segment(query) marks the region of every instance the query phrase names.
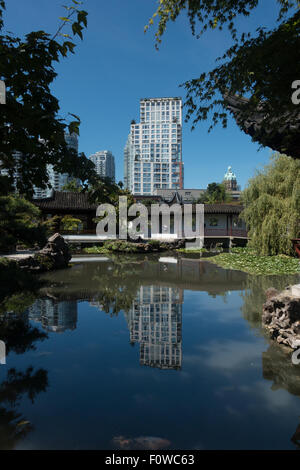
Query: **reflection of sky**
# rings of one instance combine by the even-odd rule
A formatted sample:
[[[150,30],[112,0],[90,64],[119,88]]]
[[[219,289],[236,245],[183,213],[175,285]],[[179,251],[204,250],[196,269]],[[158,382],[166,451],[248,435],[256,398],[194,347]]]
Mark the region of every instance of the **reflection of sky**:
[[[27,398],[21,401],[20,410],[34,426],[34,430],[18,448],[101,448],[106,449],[118,447],[137,448],[141,445],[159,446],[164,442],[170,442],[170,448],[188,449],[193,448],[209,449],[220,448],[293,448],[290,439],[299,423],[300,400],[283,389],[272,391],[272,381],[263,379],[262,353],[268,349],[268,343],[249,327],[249,323],[241,317],[242,298],[239,291],[232,291],[230,295],[213,297],[204,292],[190,291],[185,290],[182,317],[182,339],[183,357],[181,370],[163,370],[139,366],[139,344],[130,345],[128,327],[123,313],[112,317],[84,302],[78,303],[78,320],[76,330],[58,334],[50,332],[48,340],[37,344],[37,349],[20,356],[11,353],[8,358],[10,367],[24,368],[29,365],[48,369],[49,389],[38,396],[33,406]]]

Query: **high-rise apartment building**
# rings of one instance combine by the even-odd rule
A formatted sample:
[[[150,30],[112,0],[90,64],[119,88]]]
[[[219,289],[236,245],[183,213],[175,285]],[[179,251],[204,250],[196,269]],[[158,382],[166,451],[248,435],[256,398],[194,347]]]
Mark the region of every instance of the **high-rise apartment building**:
[[[63,188],[70,180],[75,179],[66,174],[67,173],[61,174],[54,170],[53,165],[47,165],[48,177],[48,183],[49,187],[45,189],[34,187],[34,199],[46,198],[51,197],[53,190],[58,191],[62,191]],[[74,149],[78,154],[78,136],[75,134],[71,134],[65,133],[65,139],[68,147]]]
[[[106,150],[102,150],[104,151],[99,151],[89,157],[89,158],[95,165],[97,174],[102,177],[110,178],[113,181],[115,181],[115,159],[113,155],[110,151]]]
[[[48,185],[50,186],[44,189],[34,186],[34,192],[33,199],[42,198],[46,198],[51,196],[53,190],[57,191],[61,191],[64,186],[72,179],[75,179],[66,174],[62,174],[55,171],[52,164],[47,165],[48,179]],[[15,164],[14,173],[14,185],[16,188],[17,181],[20,177],[19,169],[20,165],[19,163],[22,158],[25,158],[23,154],[19,151],[14,153]],[[65,139],[68,147],[73,148],[78,155],[78,136],[74,134],[65,133]],[[0,175],[4,176],[8,174],[8,170],[0,168]],[[43,143],[42,138],[39,142]],[[1,167],[1,161],[0,164]]]
[[[140,100],[140,123],[131,122],[131,129],[124,152],[124,186],[134,194],[141,195],[152,195],[155,189],[183,189],[184,175],[182,157],[182,102],[181,98],[176,97],[174,98],[145,98]]]
[[[131,141],[131,135],[129,135],[124,149],[124,185],[125,189],[130,189],[128,190],[132,191],[133,184],[134,166],[134,148]]]

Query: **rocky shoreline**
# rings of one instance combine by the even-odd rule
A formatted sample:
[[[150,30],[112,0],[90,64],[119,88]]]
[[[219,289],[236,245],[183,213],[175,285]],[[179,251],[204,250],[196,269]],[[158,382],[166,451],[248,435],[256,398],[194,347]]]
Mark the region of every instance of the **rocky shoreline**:
[[[67,268],[72,256],[67,243],[65,242],[63,237],[58,232],[48,239],[46,246],[33,254],[18,256],[19,255],[2,258],[15,265],[22,270],[27,270],[31,272],[41,272]]]
[[[267,302],[263,306],[262,324],[272,339],[278,343],[286,346],[294,350],[300,348],[300,285],[288,287],[281,293],[272,288],[267,290],[266,294],[267,298]]]

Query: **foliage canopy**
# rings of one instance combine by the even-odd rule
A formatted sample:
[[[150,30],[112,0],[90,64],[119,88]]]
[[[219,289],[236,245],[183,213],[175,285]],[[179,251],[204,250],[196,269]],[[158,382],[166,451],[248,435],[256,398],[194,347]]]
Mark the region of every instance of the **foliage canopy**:
[[[231,202],[232,198],[230,194],[226,191],[224,184],[214,183],[209,184],[204,194],[200,197],[198,202],[201,203],[215,204],[218,203]]]
[[[255,177],[250,179],[248,187],[243,191],[243,201],[245,208],[242,215],[249,229],[249,235],[250,239],[249,246],[255,249],[262,255],[293,254],[291,239],[300,237],[300,161],[291,158],[280,154],[273,154],[271,163],[265,167],[263,171],[257,173]]]
[[[288,115],[292,122],[299,119],[299,107],[292,104],[292,83],[300,77],[300,0],[274,0],[274,5],[278,10],[278,26],[272,30],[260,25],[254,35],[247,32],[238,33],[236,23],[239,17],[249,17],[250,13],[263,1],[259,0],[183,0],[160,0],[159,5],[149,24],[153,24],[158,17],[158,26],[156,34],[156,48],[158,46],[169,22],[174,21],[185,11],[188,16],[192,32],[199,38],[207,30],[228,29],[233,41],[231,47],[217,60],[218,65],[210,71],[202,71],[199,77],[190,80],[183,84],[187,92],[186,104],[187,110],[187,120],[192,119],[192,128],[200,121],[206,120],[211,117],[212,121],[209,130],[219,122],[226,128],[228,119],[228,112],[226,96],[231,95],[245,96],[250,98],[249,102],[243,106],[242,116],[245,120],[259,109],[264,117],[262,124],[273,135],[279,132]]]
[[[35,205],[21,197],[14,195],[0,197],[0,212],[1,216],[0,221],[0,251],[4,252],[12,250],[18,242],[29,246],[33,246],[36,243],[43,246],[46,242],[46,229],[41,225],[40,218],[40,211]]]
[[[69,174],[84,180],[95,170],[93,164],[82,155],[78,157],[76,151],[67,147],[65,136],[66,131],[79,134],[80,118],[74,114],[70,115],[73,121],[68,122],[59,115],[60,108],[58,99],[51,92],[50,87],[57,75],[54,67],[61,59],[74,52],[75,44],[73,39],[77,36],[83,38],[83,30],[87,25],[87,12],[80,9],[80,2],[73,0],[70,6],[65,6],[67,16],[60,18],[61,23],[54,35],[41,31],[30,32],[22,39],[3,31],[3,12],[5,8],[5,0],[0,0],[0,79],[6,83],[6,104],[1,104],[0,123],[0,169],[5,169],[9,176],[1,178],[5,185],[6,193],[13,188],[15,169],[19,175],[15,182],[17,190],[22,194],[32,195],[34,185],[41,188],[45,188],[48,180],[47,165],[52,164],[56,171]],[[71,29],[70,34],[63,34],[62,30],[66,24]]]

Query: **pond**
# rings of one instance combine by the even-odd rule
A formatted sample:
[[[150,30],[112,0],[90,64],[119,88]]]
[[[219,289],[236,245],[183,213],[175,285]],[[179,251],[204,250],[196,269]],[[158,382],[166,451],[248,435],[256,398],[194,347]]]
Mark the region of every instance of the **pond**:
[[[9,311],[0,313],[0,339],[5,341],[7,349],[6,365],[0,365],[0,449],[295,449],[300,446],[300,366],[292,365],[291,354],[282,350],[268,339],[261,327],[261,313],[266,291],[270,286],[280,289],[300,281],[298,276],[262,277],[219,268],[204,258],[166,255],[127,255],[78,258],[70,269],[44,274],[41,278],[43,284],[35,294],[20,292],[7,303]]]

